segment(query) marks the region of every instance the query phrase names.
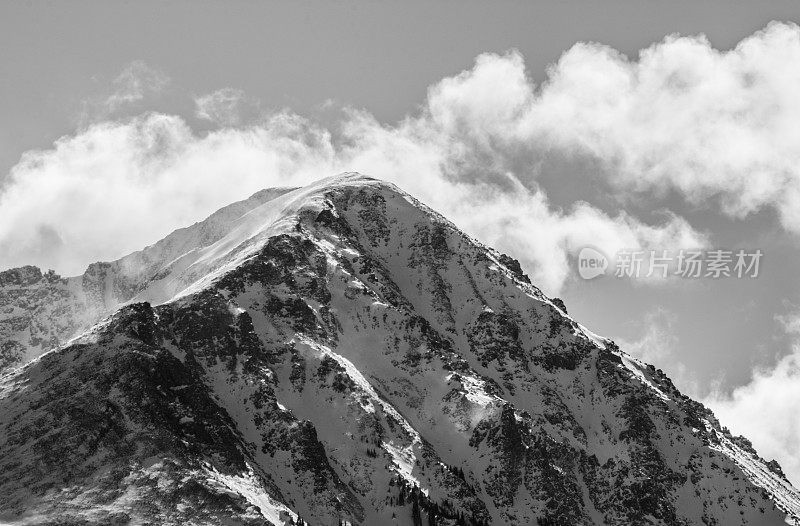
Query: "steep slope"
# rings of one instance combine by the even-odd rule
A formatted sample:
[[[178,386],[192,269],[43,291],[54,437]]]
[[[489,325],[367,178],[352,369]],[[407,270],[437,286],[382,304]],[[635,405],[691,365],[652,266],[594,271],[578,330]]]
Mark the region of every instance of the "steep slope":
[[[65,522],[283,524],[301,518],[311,524],[520,524],[595,525],[782,524],[786,516],[800,513],[799,495],[774,466],[761,460],[745,440],[732,437],[703,406],[682,395],[662,372],[628,357],[612,343],[587,331],[532,285],[515,261],[469,238],[440,216],[393,186],[355,174],[344,174],[264,201],[236,219],[212,241],[171,258],[131,297],[134,302],[71,343],[0,379],[0,521],[27,523]]]
[[[253,209],[291,190],[286,187],[259,191],[248,199],[222,208],[203,221],[176,231],[157,243],[113,262],[100,262],[90,265],[83,275],[65,279],[51,271],[43,273],[37,267],[29,266],[0,272],[0,374],[66,342],[140,294],[161,297],[162,280],[171,274],[176,260],[190,258],[229,233]]]

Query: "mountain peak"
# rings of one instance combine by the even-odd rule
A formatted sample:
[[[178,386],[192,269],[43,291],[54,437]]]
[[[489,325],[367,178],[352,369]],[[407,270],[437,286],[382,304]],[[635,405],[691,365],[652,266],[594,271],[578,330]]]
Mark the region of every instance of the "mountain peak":
[[[800,517],[800,496],[773,466],[724,430],[706,408],[680,393],[661,371],[629,356],[569,317],[562,302],[544,297],[511,258],[481,244],[395,186],[357,173],[344,173],[301,188],[260,192],[117,262],[96,265],[84,276],[53,281],[16,279],[0,290],[0,311],[17,313],[2,328],[22,331],[7,341],[23,343],[36,334],[39,352],[61,346],[0,378],[0,495],[0,520],[36,517],[94,524],[117,522],[271,524],[379,524],[507,524],[607,525],[620,524],[782,524],[785,516]],[[49,344],[36,327],[51,328]],[[66,335],[82,335],[64,345]]]
[[[250,256],[271,236],[294,231],[300,215],[319,211],[333,203],[328,197],[357,189],[364,192],[400,195],[423,209],[422,205],[393,184],[354,172],[346,172],[318,180],[305,187],[277,187],[260,190],[246,199],[221,208],[203,220],[175,231],[156,243],[114,261],[91,263],[83,275],[63,279],[51,271],[45,274],[35,266],[25,266],[0,273],[0,304],[7,307],[0,315],[0,371],[19,365],[67,341],[126,303],[141,301],[160,304],[201,289]]]

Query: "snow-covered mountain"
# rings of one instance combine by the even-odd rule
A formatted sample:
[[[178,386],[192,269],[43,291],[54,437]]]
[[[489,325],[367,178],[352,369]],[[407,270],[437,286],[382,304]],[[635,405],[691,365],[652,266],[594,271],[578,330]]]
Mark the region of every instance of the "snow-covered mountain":
[[[396,187],[358,174],[344,174],[303,188],[263,191],[118,262],[92,265],[82,277],[64,279],[29,266],[0,274],[0,344],[6,371],[0,378],[0,522],[15,524],[306,524],[685,525],[778,525],[800,518],[800,497],[774,462],[763,461],[744,438],[731,436],[702,405],[681,394],[660,370],[637,361],[570,318],[562,302],[544,297],[512,258],[484,246]]]
[[[0,272],[0,374],[24,363],[48,350],[63,344],[127,302],[138,301],[138,296],[143,295],[156,300],[165,300],[163,278],[171,274],[177,266],[191,260],[200,250],[217,242],[242,222],[242,218],[255,208],[293,189],[292,188],[262,190],[246,200],[224,207],[203,221],[176,231],[157,243],[111,263],[93,263],[82,276],[63,278],[52,271],[44,272],[35,267],[29,266]]]

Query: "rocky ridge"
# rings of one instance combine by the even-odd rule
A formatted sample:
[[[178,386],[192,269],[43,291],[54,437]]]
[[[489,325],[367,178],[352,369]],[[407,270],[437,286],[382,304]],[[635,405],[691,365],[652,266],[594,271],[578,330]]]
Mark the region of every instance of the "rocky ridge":
[[[396,187],[356,174],[342,174],[293,191],[268,192],[230,212],[209,237],[181,230],[123,263],[106,264],[93,314],[72,323],[69,314],[91,309],[52,307],[45,318],[33,313],[41,305],[71,304],[73,282],[30,267],[0,274],[0,311],[40,320],[12,333],[26,337],[1,341],[37,342],[25,349],[24,360],[55,345],[56,349],[0,377],[0,521],[17,524],[395,524],[690,525],[783,524],[800,516],[800,497],[775,465],[760,458],[746,440],[731,436],[705,407],[680,393],[660,370],[629,357],[612,342],[595,335],[567,315],[563,303],[549,299],[532,284],[514,259],[484,246]]]

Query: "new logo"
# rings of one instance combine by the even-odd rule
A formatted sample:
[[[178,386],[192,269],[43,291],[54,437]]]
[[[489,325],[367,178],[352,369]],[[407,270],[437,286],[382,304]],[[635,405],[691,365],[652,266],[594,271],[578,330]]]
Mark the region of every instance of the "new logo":
[[[596,249],[591,247],[583,247],[578,254],[578,272],[581,278],[588,280],[592,279],[604,274],[609,265],[608,259],[603,253]]]

